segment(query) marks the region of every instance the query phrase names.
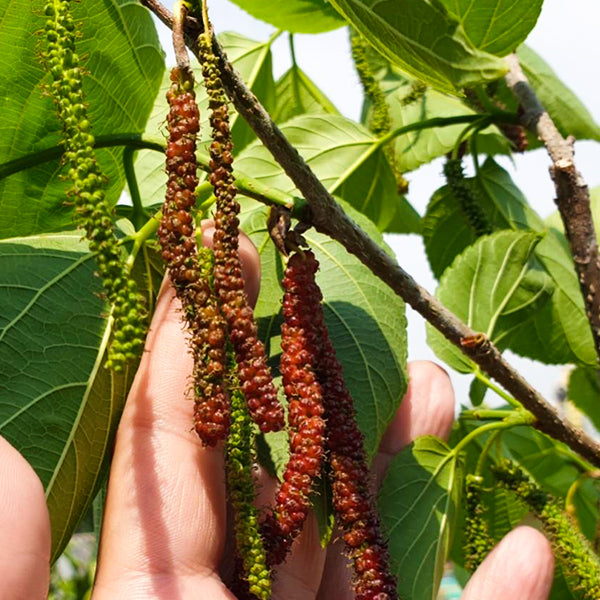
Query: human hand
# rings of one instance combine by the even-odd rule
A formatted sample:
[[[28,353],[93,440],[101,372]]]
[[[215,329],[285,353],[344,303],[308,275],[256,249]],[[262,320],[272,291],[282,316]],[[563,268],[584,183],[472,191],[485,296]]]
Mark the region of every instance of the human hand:
[[[204,448],[191,429],[193,404],[188,398],[191,363],[176,299],[171,289],[164,286],[156,308],[145,353],[123,413],[112,463],[93,600],[186,599],[234,600],[221,578],[231,565],[222,448]],[[12,447],[0,442],[0,505],[0,600],[45,598],[47,593],[50,528],[42,487],[35,473]],[[549,544],[537,530],[522,526],[509,534],[492,552],[471,579],[463,595],[463,600],[492,600],[510,598],[546,600],[552,582],[553,560]],[[432,434],[447,438],[452,423],[454,399],[448,376],[438,367],[425,361],[409,364],[410,386],[396,417],[390,425],[373,464],[374,479],[378,486],[394,454],[419,435]],[[274,598],[289,600],[350,600],[349,571],[340,541],[333,544],[325,551],[320,547],[315,519],[309,518],[286,563],[275,571]],[[247,238],[239,240],[249,297],[255,302],[260,278],[257,252]],[[273,491],[276,485],[261,472],[263,496]],[[205,239],[211,239],[211,228],[204,228]]]

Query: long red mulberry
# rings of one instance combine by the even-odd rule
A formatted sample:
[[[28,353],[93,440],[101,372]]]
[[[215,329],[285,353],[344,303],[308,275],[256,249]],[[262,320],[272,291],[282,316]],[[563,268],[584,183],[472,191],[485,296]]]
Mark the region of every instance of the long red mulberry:
[[[226,370],[226,326],[211,287],[213,259],[211,251],[205,248],[197,250],[194,223],[191,211],[195,200],[194,192],[198,181],[196,171],[197,167],[195,154],[196,138],[199,128],[199,115],[193,90],[193,80],[190,70],[175,67],[171,74],[172,85],[167,94],[170,110],[168,118],[169,136],[166,155],[166,165],[169,178],[161,223],[158,234],[162,247],[162,255],[168,267],[170,277],[177,295],[181,299],[184,314],[191,337],[189,341],[194,361],[195,429],[205,445],[213,445],[225,438],[229,425],[229,401],[224,382]]]
[[[315,371],[318,349],[315,344],[314,315],[320,311],[321,293],[315,282],[315,275],[318,265],[312,252],[294,254],[289,260],[282,283],[285,291],[283,302],[282,351],[280,366],[285,392],[289,405],[288,413],[290,444],[290,457],[283,476],[283,481],[277,493],[274,509],[265,522],[263,530],[269,552],[269,565],[281,563],[294,538],[300,531],[311,505],[309,498],[314,482],[320,471],[323,453],[325,427],[322,391],[316,379]]]
[[[343,537],[354,566],[354,584],[356,600],[394,600],[398,599],[395,579],[391,573],[388,549],[382,534],[379,520],[370,488],[370,475],[364,445],[364,440],[357,423],[353,400],[344,383],[341,365],[336,357],[335,350],[329,338],[321,310],[314,318],[319,338],[320,353],[317,370],[317,376],[323,392],[326,423],[326,447],[329,453],[330,473],[332,484],[334,509],[344,533]]]
[[[215,286],[229,330],[230,338],[233,344],[238,365],[238,374],[251,416],[263,432],[281,430],[284,425],[283,408],[279,402],[268,364],[264,346],[257,336],[257,327],[244,290],[238,247],[239,205],[235,198],[236,192],[232,170],[232,146],[227,107],[218,68],[218,61],[212,50],[210,36],[202,35],[199,40],[199,46],[206,88],[209,97],[210,119],[213,140],[210,147],[211,167],[210,181],[214,187],[217,204],[214,239],[215,257]]]

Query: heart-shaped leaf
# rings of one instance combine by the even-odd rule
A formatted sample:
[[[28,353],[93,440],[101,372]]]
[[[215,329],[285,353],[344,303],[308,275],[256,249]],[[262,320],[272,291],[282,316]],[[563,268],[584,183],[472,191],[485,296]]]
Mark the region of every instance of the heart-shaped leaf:
[[[543,0],[478,0],[474,2],[470,0],[441,0],[445,7],[459,20],[469,40],[476,48],[499,56],[503,56],[512,52],[524,41],[536,23],[542,8]]]
[[[101,286],[94,274],[95,262],[78,232],[8,239],[0,242],[0,384],[0,433],[20,451],[35,469],[45,488],[51,518],[53,558],[58,556],[94,496],[131,379],[131,373],[117,376],[103,368],[105,349],[111,332],[112,320],[106,317],[106,307],[99,297]]]
[[[384,56],[401,69],[443,91],[454,93],[462,88],[501,77],[507,71],[504,62],[494,56],[476,49],[468,40],[461,25],[446,11],[441,3],[424,0],[399,0],[394,2],[375,0],[330,0],[332,5]]]
[[[419,223],[418,215],[402,196],[398,195],[396,181],[378,139],[363,127],[342,116],[325,114],[299,116],[282,125],[281,130],[300,153],[329,192],[342,198],[368,217],[384,232],[393,220],[407,233],[415,230]],[[246,148],[236,160],[236,167],[263,183],[286,192],[297,193],[293,184],[265,147],[256,142]],[[394,217],[397,213],[408,217],[400,224]]]
[[[294,64],[276,83],[276,101],[271,116],[275,122],[282,123],[298,115],[320,113],[339,114],[338,110],[316,85],[298,66]]]
[[[531,256],[540,239],[537,234],[504,230],[481,238],[458,257],[442,276],[436,295],[443,304],[472,328],[485,334],[500,347],[504,347],[516,336],[527,321],[533,318],[540,305],[547,301],[551,290],[551,282],[544,272],[533,268]],[[438,357],[460,372],[471,372],[475,370],[475,364],[428,323],[427,328],[427,341]]]
[[[444,442],[431,436],[423,436],[416,440],[395,457],[389,468],[379,494],[378,505],[382,522],[388,537],[388,543],[394,571],[397,575],[399,596],[408,600],[435,600],[448,556],[455,518],[460,501],[462,476],[460,460]]]
[[[146,8],[131,0],[87,0],[70,4],[76,23],[81,25],[82,35],[77,44],[78,53],[85,57],[83,86],[94,136],[118,132],[142,133],[164,70],[163,57],[154,25]],[[36,33],[43,29],[45,20],[42,1],[28,2],[3,2],[0,6],[0,48],[3,58],[0,64],[0,78],[7,93],[0,94],[0,155],[2,163],[56,145],[61,140],[60,126],[54,105],[45,88],[51,81],[39,62],[40,38]],[[0,238],[73,228],[71,207],[65,205],[68,184],[60,178],[65,174],[59,160],[53,160],[14,174],[0,181]],[[121,162],[122,148],[110,148],[98,151],[98,160],[109,180],[108,199],[116,204],[122,190],[124,178]],[[24,196],[30,199],[27,203],[20,202]]]

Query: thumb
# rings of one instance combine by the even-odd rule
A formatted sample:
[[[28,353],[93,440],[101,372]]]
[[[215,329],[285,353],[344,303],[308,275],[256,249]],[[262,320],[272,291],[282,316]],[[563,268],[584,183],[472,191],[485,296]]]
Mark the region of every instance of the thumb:
[[[471,578],[460,600],[505,600],[509,598],[522,598],[528,600],[547,600],[553,582],[554,559],[550,545],[544,536],[537,530],[527,526],[520,526],[505,536],[486,558]]]

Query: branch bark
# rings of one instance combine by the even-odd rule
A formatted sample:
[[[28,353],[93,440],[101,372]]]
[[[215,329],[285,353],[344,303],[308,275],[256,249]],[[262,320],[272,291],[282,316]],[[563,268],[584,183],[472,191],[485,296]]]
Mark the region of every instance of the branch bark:
[[[596,466],[600,466],[600,446],[580,429],[561,419],[556,410],[516,371],[506,362],[491,341],[469,328],[420,285],[374,242],[341,209],[297,151],[274,123],[267,112],[230,64],[221,46],[214,38],[214,52],[220,58],[223,84],[236,109],[244,118],[305,198],[310,210],[310,223],[319,231],[338,241],[446,337],[534,414],[537,428],[556,439],[560,440]],[[172,18],[157,0],[140,0],[168,26],[172,26]],[[190,38],[190,48],[197,55],[197,48],[194,40]],[[476,345],[464,342],[473,339],[481,340]]]
[[[516,55],[513,54],[506,58],[510,68],[506,76],[506,81],[523,110],[521,121],[524,126],[537,135],[546,148],[553,164],[550,168],[550,173],[555,185],[556,193],[556,203],[562,219],[577,273],[584,301],[586,313],[590,324],[597,355],[600,362],[600,259],[590,206],[589,190],[581,175],[577,170],[574,161],[573,138],[564,139],[541,103],[522,70]]]

